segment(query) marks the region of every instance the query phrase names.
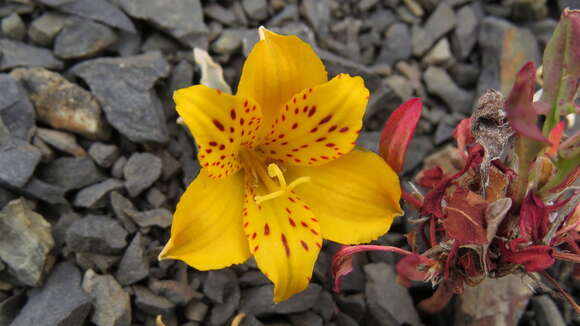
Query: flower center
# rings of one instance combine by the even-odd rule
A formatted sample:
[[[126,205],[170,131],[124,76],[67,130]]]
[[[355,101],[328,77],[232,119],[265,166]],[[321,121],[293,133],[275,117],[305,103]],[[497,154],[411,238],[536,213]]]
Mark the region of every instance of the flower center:
[[[287,185],[283,174],[281,170],[276,163],[272,163],[268,165],[268,175],[272,178],[276,177],[278,180],[280,188],[278,190],[262,196],[255,196],[254,198],[257,204],[260,204],[265,201],[276,198],[288,192],[292,191],[295,187],[299,185],[310,181],[310,177],[306,176],[301,177],[295,180],[288,185]]]

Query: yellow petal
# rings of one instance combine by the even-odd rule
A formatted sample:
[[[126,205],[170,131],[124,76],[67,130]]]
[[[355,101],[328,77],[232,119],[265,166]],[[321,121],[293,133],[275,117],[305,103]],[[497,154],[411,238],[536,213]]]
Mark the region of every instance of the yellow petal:
[[[240,96],[235,96],[201,85],[197,85],[175,91],[174,99],[178,113],[182,117],[195,139],[198,146],[198,158],[202,167],[206,169],[209,177],[219,179],[231,175],[240,169],[238,153],[242,146],[252,147],[256,139],[257,132],[261,125],[262,117],[260,108],[254,100]]]
[[[362,120],[368,100],[369,92],[365,87],[363,79],[359,77],[352,77],[345,74],[341,74],[324,84],[304,90],[288,101],[273,123],[272,129],[266,136],[263,143],[259,148],[271,159],[286,162],[295,165],[306,165],[317,166],[342,156],[352,150],[362,125]]]
[[[278,35],[261,27],[260,32],[264,37],[254,47],[248,56],[243,68],[237,92],[238,95],[255,99],[261,105],[266,125],[269,125],[284,103],[297,93],[306,88],[312,87],[327,81],[327,73],[322,62],[310,46],[295,36]]]
[[[314,167],[301,167],[293,166],[289,167],[285,174],[289,180],[304,176],[310,176],[312,181],[300,185],[294,191],[308,203],[319,220],[323,238],[343,244],[356,244],[372,241],[388,231],[394,218],[401,215],[402,211],[399,204],[401,193],[398,176],[379,156],[373,153],[355,150],[343,157],[322,166]]]
[[[274,295],[274,301],[280,302],[302,291],[307,287],[311,277],[316,259],[320,250],[322,243],[318,221],[308,206],[294,192],[289,192],[273,199],[266,200],[257,205],[254,199],[255,193],[249,184],[246,193],[243,222],[244,230],[249,241],[250,249],[256,260],[258,267],[275,284]],[[257,188],[257,195],[263,195],[268,192],[261,188]]]
[[[247,241],[242,228],[243,187],[244,175],[241,171],[221,180],[216,180],[208,177],[206,172],[202,169],[200,173],[183,194],[177,206],[173,219],[170,239],[160,255],[160,259],[178,259],[199,270],[219,269],[234,264],[243,263],[250,255]]]

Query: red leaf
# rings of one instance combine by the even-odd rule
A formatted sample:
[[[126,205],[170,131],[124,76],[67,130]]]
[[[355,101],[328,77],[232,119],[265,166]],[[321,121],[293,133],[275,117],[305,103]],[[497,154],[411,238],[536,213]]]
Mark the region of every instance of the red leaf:
[[[565,122],[561,121],[550,131],[549,138],[548,138],[552,145],[551,146],[546,152],[548,154],[555,156],[557,153],[558,148],[561,141],[562,136],[564,132],[565,126]]]
[[[340,292],[341,286],[342,277],[346,276],[353,270],[352,261],[352,253],[345,253],[345,249],[350,247],[346,246],[342,246],[340,250],[335,253],[332,260],[332,273],[335,279],[335,283],[334,290],[336,292]]]
[[[506,252],[502,257],[505,261],[517,264],[521,264],[528,272],[534,272],[541,271],[551,266],[555,261],[553,254],[554,250],[550,247],[545,245],[534,245],[519,250]],[[517,239],[513,241],[519,240]]]
[[[550,144],[537,125],[537,114],[532,102],[533,98],[536,72],[536,68],[534,62],[527,62],[518,73],[511,91],[504,105],[506,110],[508,120],[512,128],[521,135],[527,137]]]
[[[434,188],[445,176],[442,170],[439,166],[435,166],[435,167],[429,169],[423,170],[420,172],[420,176],[418,181],[419,185],[420,185],[426,188]]]
[[[424,281],[427,277],[427,273],[422,271],[418,269],[419,265],[424,264],[421,256],[417,254],[409,255],[405,257],[398,262],[396,266],[396,271],[398,275],[400,283],[406,287],[410,287],[412,281]]]
[[[487,204],[484,199],[475,193],[462,188],[460,188],[453,193],[448,203],[446,210],[447,216],[444,220],[444,226],[447,236],[451,239],[455,239],[457,244],[461,245],[466,244],[484,244],[488,243],[485,221],[485,215]]]
[[[471,129],[471,118],[466,118],[461,121],[453,131],[453,136],[456,141],[458,146],[458,150],[465,159],[466,157],[465,150],[466,146],[475,142]]]
[[[412,98],[400,106],[394,111],[386,122],[381,133],[379,148],[379,153],[388,164],[399,174],[402,170],[405,157],[407,150],[422,112],[422,103],[420,98]]]
[[[550,224],[549,217],[550,213],[566,204],[572,197],[562,200],[558,199],[553,205],[548,206],[536,195],[530,192],[523,201],[520,210],[520,224],[519,222],[520,235],[526,240],[535,243],[540,243],[548,231],[549,225]]]

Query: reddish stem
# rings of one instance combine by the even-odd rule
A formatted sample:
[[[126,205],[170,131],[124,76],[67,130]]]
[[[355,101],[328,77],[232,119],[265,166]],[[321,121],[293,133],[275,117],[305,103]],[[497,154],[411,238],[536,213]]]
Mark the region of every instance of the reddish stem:
[[[355,246],[351,246],[343,248],[338,252],[335,256],[339,255],[343,257],[351,255],[359,252],[368,251],[379,251],[392,252],[403,255],[411,255],[420,257],[421,261],[426,264],[431,265],[435,263],[432,259],[422,256],[416,253],[399,248],[391,246],[371,245],[357,245]]]
[[[558,291],[565,299],[567,301],[571,304],[574,309],[575,309],[576,313],[580,313],[580,307],[570,295],[564,290],[554,278],[545,271],[541,271],[540,273],[555,287],[556,287]]]
[[[402,198],[409,204],[413,206],[418,210],[419,210],[422,208],[423,204],[423,202],[415,196],[412,194],[403,189],[402,192]]]
[[[580,256],[576,254],[563,252],[555,251],[554,250],[553,257],[557,259],[574,263],[580,263]]]

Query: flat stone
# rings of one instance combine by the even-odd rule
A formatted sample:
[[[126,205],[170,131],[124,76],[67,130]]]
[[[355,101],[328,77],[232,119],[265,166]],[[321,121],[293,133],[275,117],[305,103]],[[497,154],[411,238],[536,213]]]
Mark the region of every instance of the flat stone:
[[[28,301],[11,325],[12,326],[28,326],[32,325],[41,326],[74,326],[83,325],[91,309],[91,304],[90,299],[83,291],[81,287],[81,277],[80,272],[77,267],[67,262],[63,262],[56,266],[47,281],[44,287],[32,293]]]
[[[205,281],[203,285],[203,291],[205,295],[213,301],[217,303],[223,303],[227,293],[232,286],[236,286],[237,282],[237,276],[232,270],[228,269],[218,270],[209,272]]]
[[[390,321],[394,321],[399,324],[404,324],[416,326],[422,324],[412,299],[408,292],[408,290],[396,282],[396,272],[392,266],[384,263],[374,263],[363,266],[368,280],[365,292],[369,311],[379,325],[392,325]]]
[[[158,189],[156,188],[152,188],[147,191],[147,192],[146,196],[147,202],[151,205],[156,208],[160,208],[162,206],[166,203],[167,199],[166,195]]]
[[[0,71],[6,70],[18,67],[44,67],[50,69],[60,70],[63,67],[63,63],[53,55],[51,51],[8,39],[0,39]]]
[[[455,55],[460,59],[464,59],[468,57],[477,42],[477,37],[473,37],[478,33],[479,21],[480,18],[471,6],[464,6],[457,11],[457,25],[451,37],[451,44]]]
[[[53,7],[61,11],[97,21],[107,24],[109,26],[118,28],[131,33],[136,33],[135,27],[131,20],[127,17],[123,11],[108,1],[104,0],[38,0],[43,4]]]
[[[86,151],[78,144],[74,135],[64,132],[51,129],[37,128],[36,131],[36,136],[42,140],[49,145],[63,152],[67,153],[76,157],[83,157],[87,156]]]
[[[14,69],[10,75],[21,82],[34,104],[39,120],[54,128],[72,132],[94,140],[103,140],[110,138],[110,129],[105,121],[99,104],[92,94],[75,84],[70,82],[59,74],[42,68]]]
[[[437,7],[437,9],[431,14],[423,27],[418,27],[413,29],[412,46],[413,44],[413,54],[417,56],[421,56],[428,51],[437,40],[452,30],[456,23],[456,17],[454,12],[451,7],[444,2],[441,2]]]
[[[512,4],[512,19],[516,21],[536,21],[544,19],[548,13],[547,0],[515,0]]]
[[[122,258],[115,276],[119,283],[124,286],[133,284],[145,278],[149,275],[149,264],[145,254],[145,250],[140,233],[137,233],[126,250]]]
[[[446,63],[453,58],[452,56],[449,43],[446,37],[441,39],[435,45],[423,58],[423,63],[430,65],[441,65]]]
[[[243,290],[240,309],[241,312],[249,313],[258,316],[258,317],[274,313],[285,314],[303,312],[312,308],[316,302],[322,288],[317,284],[311,283],[306,290],[295,295],[289,299],[275,305],[272,300],[273,285],[267,285]]]
[[[120,179],[123,177],[123,171],[124,167],[127,162],[127,158],[123,156],[120,156],[115,162],[111,170],[111,173],[113,177]]]
[[[1,187],[0,188],[0,209],[4,207],[7,203],[16,198],[16,195],[9,191]]]
[[[225,25],[232,26],[236,24],[237,20],[236,15],[232,11],[227,9],[223,7],[217,3],[211,3],[203,7],[204,14],[212,19],[217,21]]]
[[[110,275],[98,275],[92,270],[87,270],[84,276],[82,285],[85,292],[92,298],[94,309],[91,320],[96,326],[131,326],[132,313],[130,297],[128,293],[124,291],[115,278]]]
[[[219,54],[230,54],[234,52],[242,46],[242,32],[237,29],[225,29],[220,35],[217,40],[213,42],[211,46],[212,50]]]
[[[167,298],[177,306],[184,306],[189,302],[197,295],[202,295],[196,292],[192,287],[186,284],[173,280],[156,280],[154,279],[149,282],[149,288],[156,294]]]
[[[98,142],[94,142],[89,149],[89,154],[98,165],[104,168],[110,168],[114,163],[120,155],[120,151],[118,147],[114,145],[110,144],[106,144]]]
[[[115,214],[116,218],[120,220],[126,230],[130,233],[137,232],[138,228],[132,220],[130,216],[138,211],[131,201],[116,191],[110,192],[110,199],[111,205]]]
[[[36,178],[32,177],[20,191],[26,196],[52,204],[66,204],[68,203],[65,197],[66,190],[64,188],[54,185],[45,182]]]
[[[28,182],[35,170],[41,158],[41,153],[34,146],[30,145],[23,141],[18,139],[10,138],[4,141],[0,141],[0,166],[2,167],[0,170],[0,185],[18,188],[22,187]]]
[[[156,295],[147,288],[142,286],[137,285],[133,287],[135,295],[135,305],[144,313],[151,316],[163,315],[167,315],[172,313],[174,309],[175,305],[170,301],[164,297]]]
[[[134,153],[129,159],[127,163],[124,167],[124,176],[126,180],[125,186],[127,189],[131,197],[135,197],[148,188],[161,176],[162,163],[160,158],[152,154],[146,152],[144,153]]]
[[[134,142],[148,142],[165,143],[168,139],[168,135],[162,105],[153,87],[155,83],[159,78],[167,76],[170,68],[168,64],[158,51],[136,56],[120,58],[102,58],[86,61],[72,68],[72,72],[86,81],[90,87],[92,92],[100,102],[110,124],[122,134]]]
[[[40,16],[32,21],[28,30],[28,36],[32,42],[38,45],[42,46],[47,47],[51,46],[57,34],[64,28],[66,21],[67,17],[59,13],[53,12],[45,12]]]
[[[531,299],[531,303],[532,309],[534,313],[534,320],[538,326],[562,326],[567,325],[558,307],[552,299],[547,295],[541,295],[539,296],[533,296]]]
[[[481,66],[486,68],[482,70],[477,87],[477,95],[483,94],[486,90],[491,88],[498,90],[506,96],[510,91],[518,71],[527,61],[539,62],[540,54],[535,36],[527,28],[520,28],[505,20],[495,17],[489,16],[484,19],[480,28],[478,40],[480,47],[482,61]]]
[[[21,41],[26,34],[26,27],[24,23],[20,17],[17,13],[13,13],[10,15],[2,19],[1,26],[2,34],[12,39]]]
[[[102,174],[90,158],[60,157],[39,169],[39,178],[46,182],[63,188],[67,191],[83,188],[101,181],[105,179],[105,175]]]
[[[14,295],[0,301],[0,325],[5,326],[9,326],[19,313],[23,305],[26,303],[27,298],[26,293],[22,292]]]
[[[184,310],[184,314],[187,319],[192,321],[201,322],[204,320],[209,310],[209,306],[201,301],[199,301],[191,300],[186,306]]]
[[[433,141],[432,137],[426,136],[419,136],[415,135],[412,139],[406,154],[403,172],[407,173],[413,170],[421,165],[424,159],[434,148]]]
[[[105,25],[85,19],[70,19],[63,29],[56,37],[54,45],[54,51],[55,55],[62,59],[77,59],[91,57],[105,50],[116,42],[117,36],[111,28]]]
[[[308,311],[303,313],[295,314],[289,316],[290,320],[291,321],[293,326],[323,326],[323,319],[319,316],[312,312]]]
[[[237,283],[229,288],[229,291],[227,292],[223,303],[218,303],[214,305],[210,313],[209,320],[209,325],[222,325],[226,323],[229,319],[233,317],[239,305],[241,297],[241,292]]]
[[[266,0],[242,0],[242,5],[245,12],[251,19],[259,21],[268,18],[268,5]]]
[[[48,262],[50,258],[49,254],[54,246],[54,240],[51,233],[51,225],[45,220],[43,216],[35,212],[29,208],[23,199],[18,199],[10,202],[4,207],[0,213],[0,247],[0,260],[3,261],[9,274],[24,285],[36,287],[41,285],[44,280],[44,276],[47,270],[51,266]]]
[[[123,186],[123,182],[117,179],[112,178],[89,186],[83,189],[76,194],[74,201],[74,205],[78,207],[93,208],[101,206],[106,198],[107,194],[113,191],[121,189]]]
[[[377,63],[381,63],[389,65],[394,65],[397,61],[408,59],[411,55],[412,48],[410,31],[406,24],[402,23],[394,23],[386,30],[383,44],[380,52],[376,60]]]
[[[89,215],[76,221],[75,220],[67,230],[66,235],[66,241],[67,245],[72,251],[79,252],[85,252],[103,254],[108,255],[121,253],[127,244],[126,239],[127,233],[117,221],[111,218],[106,216]]]
[[[446,71],[431,65],[424,73],[424,80],[430,93],[435,94],[443,100],[453,112],[462,113],[469,115],[472,109],[473,94],[458,87],[453,81]]]
[[[476,85],[479,77],[481,69],[477,66],[472,64],[456,63],[448,70],[449,73],[458,86],[462,87],[467,89],[472,88]]]
[[[323,36],[328,34],[329,30],[329,26],[331,18],[330,1],[326,0],[303,0],[301,7],[304,16],[310,25],[315,30],[317,34]]]
[[[119,2],[122,8],[132,17],[149,21],[171,35],[176,39],[188,46],[193,47],[200,45],[200,39],[207,37],[208,31],[203,19],[203,14],[202,7],[199,0],[168,0],[161,2],[154,0],[120,0]]]
[[[168,210],[164,208],[158,208],[139,212],[130,212],[129,215],[136,224],[143,228],[147,227],[156,226],[163,228],[167,228],[171,225],[172,217],[172,213]]]
[[[165,54],[175,53],[179,48],[179,44],[169,37],[159,32],[151,35],[147,38],[141,47],[141,52],[159,51]]]
[[[88,270],[92,269],[101,273],[109,273],[113,266],[118,264],[121,257],[112,255],[107,255],[99,254],[84,252],[76,252],[75,257],[77,265],[81,267],[84,270]]]
[[[21,84],[9,75],[1,73],[0,76],[0,88],[2,91],[0,94],[0,123],[10,136],[29,142],[35,131],[36,125],[36,116],[34,108]]]

